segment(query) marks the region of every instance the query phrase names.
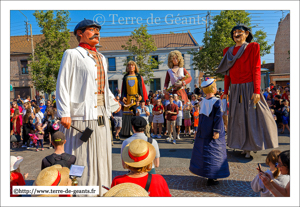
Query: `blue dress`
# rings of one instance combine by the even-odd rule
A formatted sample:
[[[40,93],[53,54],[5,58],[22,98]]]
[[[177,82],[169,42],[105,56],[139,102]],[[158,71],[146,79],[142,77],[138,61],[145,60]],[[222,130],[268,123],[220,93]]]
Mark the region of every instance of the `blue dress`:
[[[221,100],[218,99],[213,105],[211,104],[212,109],[208,117],[204,114],[200,114],[199,117],[198,131],[197,132],[191,159],[190,164],[189,170],[194,174],[211,179],[224,178],[230,175],[228,162],[227,159],[224,124],[223,123],[221,108]],[[219,139],[213,139],[213,132],[219,132]],[[217,98],[213,98],[215,97],[205,100],[207,102]],[[201,106],[205,107],[204,105]]]

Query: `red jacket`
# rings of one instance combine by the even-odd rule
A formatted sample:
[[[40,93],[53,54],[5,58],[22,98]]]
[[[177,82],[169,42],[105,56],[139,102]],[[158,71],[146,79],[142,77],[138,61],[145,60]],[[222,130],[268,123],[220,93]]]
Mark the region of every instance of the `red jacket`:
[[[225,75],[224,86],[224,94],[228,94],[228,90],[229,88],[230,82],[233,84],[240,84],[244,83],[253,82],[254,88],[254,93],[256,94],[260,94],[261,76],[261,68],[260,51],[260,47],[258,43],[254,42],[250,43],[249,43],[245,50],[243,54],[240,58],[236,60],[235,64],[230,69],[229,76]],[[235,55],[238,51],[240,47],[240,46],[236,47],[235,47],[233,51],[233,55]],[[228,47],[223,50],[223,55],[225,55],[229,48],[230,47]]]

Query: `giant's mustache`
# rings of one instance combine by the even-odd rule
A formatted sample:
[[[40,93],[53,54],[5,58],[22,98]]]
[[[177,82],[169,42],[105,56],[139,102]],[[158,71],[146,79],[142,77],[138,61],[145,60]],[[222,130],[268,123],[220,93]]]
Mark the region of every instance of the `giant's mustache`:
[[[96,34],[94,35],[90,38],[89,39],[91,40],[95,38],[96,36],[99,40],[99,35]]]
[[[233,37],[236,38],[238,38],[243,35],[237,35]]]

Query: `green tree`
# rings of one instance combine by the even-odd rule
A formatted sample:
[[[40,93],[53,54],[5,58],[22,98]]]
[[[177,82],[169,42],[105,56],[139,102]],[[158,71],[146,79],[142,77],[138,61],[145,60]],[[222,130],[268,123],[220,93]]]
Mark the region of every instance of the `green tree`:
[[[45,12],[43,11],[36,11],[32,14],[34,15],[43,35],[42,40],[38,43],[36,45],[34,53],[34,58],[30,56],[29,60],[33,61],[29,65],[29,71],[32,76],[34,86],[39,90],[42,90],[50,94],[51,92],[56,90],[56,82],[59,70],[60,65],[64,51],[70,47],[69,42],[70,38],[70,34],[67,28],[67,24],[70,20],[68,11],[57,11],[49,10]]]
[[[220,15],[216,15],[213,19],[213,25],[211,30],[206,32],[203,39],[203,45],[199,51],[190,51],[189,53],[193,55],[193,65],[195,69],[202,71],[211,75],[222,77],[222,75],[214,73],[215,72],[223,57],[223,49],[233,46],[235,43],[232,39],[230,33],[232,28],[238,24],[244,24],[248,26],[252,29],[250,13],[244,11],[236,10],[229,10],[225,11],[221,11]],[[258,29],[253,36],[254,36],[252,41],[254,41],[260,44],[260,55],[263,56],[270,53],[270,49],[272,48],[273,44],[269,45],[267,41],[265,40],[267,35],[264,31]]]
[[[134,30],[131,34],[127,42],[126,41],[126,45],[122,45],[123,50],[128,50],[128,51],[133,54],[131,55],[137,57],[135,61],[139,68],[139,72],[141,76],[143,76],[145,84],[149,85],[151,81],[153,81],[154,74],[153,73],[153,69],[158,68],[158,65],[162,63],[161,61],[157,61],[149,55],[152,52],[157,50],[154,40],[150,34],[149,34],[147,29],[147,25],[141,25],[139,28]],[[128,61],[127,58],[124,62],[124,66],[126,66]]]

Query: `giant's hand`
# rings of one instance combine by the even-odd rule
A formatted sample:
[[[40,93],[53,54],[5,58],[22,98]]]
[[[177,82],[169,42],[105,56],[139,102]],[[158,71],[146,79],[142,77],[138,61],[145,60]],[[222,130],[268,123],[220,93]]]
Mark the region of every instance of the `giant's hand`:
[[[214,131],[213,139],[218,139],[219,137],[219,133],[215,132]]]
[[[222,97],[222,99],[227,99],[227,94],[224,94]]]
[[[61,120],[61,124],[67,129],[69,129],[71,125],[71,117],[62,117]]]
[[[179,81],[174,84],[176,87],[182,87],[183,84],[182,81]]]
[[[260,94],[256,94],[254,92],[251,99],[253,99],[253,103],[256,104],[259,102],[260,98]]]
[[[167,90],[163,90],[163,92],[165,95],[169,95],[169,91],[168,93]]]

